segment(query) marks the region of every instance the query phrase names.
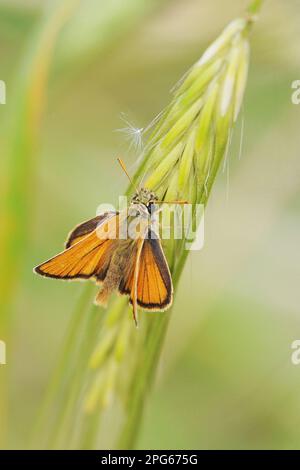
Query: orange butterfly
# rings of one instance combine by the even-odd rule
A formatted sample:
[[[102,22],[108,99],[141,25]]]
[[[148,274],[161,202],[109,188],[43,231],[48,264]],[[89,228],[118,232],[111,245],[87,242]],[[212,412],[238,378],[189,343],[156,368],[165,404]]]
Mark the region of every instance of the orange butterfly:
[[[106,305],[107,299],[113,291],[118,290],[120,294],[128,295],[133,308],[133,317],[137,325],[137,305],[146,310],[163,311],[171,306],[173,295],[173,288],[171,275],[161,244],[155,222],[158,210],[156,194],[145,188],[140,188],[133,197],[128,209],[120,212],[108,212],[98,216],[79,225],[69,234],[64,251],[36,267],[34,271],[43,276],[60,279],[92,279],[102,286],[94,301],[98,304]],[[128,238],[128,226],[134,222],[136,236]],[[127,174],[123,162],[119,160],[122,167]]]

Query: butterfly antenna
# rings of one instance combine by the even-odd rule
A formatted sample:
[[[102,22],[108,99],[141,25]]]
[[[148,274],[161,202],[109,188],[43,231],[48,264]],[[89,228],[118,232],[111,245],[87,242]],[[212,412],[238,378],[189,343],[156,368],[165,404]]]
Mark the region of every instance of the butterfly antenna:
[[[117,160],[121,167],[124,172],[128,178],[131,184],[136,191],[137,191],[137,188],[129,174],[126,168],[125,164],[122,159],[118,157]]]

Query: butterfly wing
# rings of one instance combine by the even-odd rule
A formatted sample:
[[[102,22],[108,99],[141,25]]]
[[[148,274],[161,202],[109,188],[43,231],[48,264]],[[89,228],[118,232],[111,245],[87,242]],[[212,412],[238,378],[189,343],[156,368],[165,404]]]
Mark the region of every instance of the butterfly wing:
[[[82,239],[87,235],[93,231],[102,223],[110,217],[111,217],[117,214],[113,212],[107,212],[102,214],[80,224],[75,227],[69,234],[67,240],[65,244],[65,248],[68,248],[76,243]]]
[[[103,220],[101,225],[96,224],[97,228],[87,235],[82,236],[78,235],[79,241],[75,242],[76,237],[73,238],[73,244],[68,248],[62,252],[36,267],[35,272],[43,276],[54,278],[65,279],[88,278],[95,277],[98,281],[103,281],[105,277],[113,254],[118,245],[118,240],[115,235],[118,224],[118,214]]]
[[[120,284],[119,289],[122,294],[130,294],[130,303],[134,304],[135,298],[138,305],[144,309],[149,310],[165,310],[171,305],[173,296],[173,288],[171,276],[165,256],[162,249],[160,240],[155,236],[154,232],[150,230],[148,234],[148,238],[143,241],[139,257],[138,263],[136,263],[136,258],[138,251],[138,247],[136,250],[136,257],[132,256],[124,273],[124,276]],[[135,284],[135,274],[137,275],[136,280],[136,287]],[[139,271],[136,273],[136,268]]]

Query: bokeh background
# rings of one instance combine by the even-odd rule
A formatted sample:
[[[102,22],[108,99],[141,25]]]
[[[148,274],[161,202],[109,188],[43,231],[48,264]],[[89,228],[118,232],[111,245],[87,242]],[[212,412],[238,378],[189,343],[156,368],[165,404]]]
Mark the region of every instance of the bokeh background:
[[[94,216],[98,203],[115,201],[128,183],[114,160],[120,153],[133,173],[138,155],[120,128],[127,127],[124,118],[137,127],[144,128],[169,101],[171,88],[229,21],[243,13],[249,2],[245,0],[88,0],[84,1],[0,0],[0,77],[7,85],[7,105],[0,105],[0,173],[3,240],[1,262],[1,303],[0,338],[7,341],[7,366],[0,366],[1,381],[9,384],[7,401],[1,396],[2,413],[8,413],[9,433],[4,447],[23,448],[38,410],[66,330],[84,285],[47,280],[32,275],[32,267],[60,250],[68,231],[79,222]],[[300,277],[299,220],[300,198],[299,119],[300,107],[291,103],[292,81],[300,78],[300,1],[266,0],[259,21],[253,29],[250,75],[242,115],[236,128],[227,168],[219,173],[205,216],[205,245],[203,251],[191,253],[179,287],[155,387],[150,396],[138,442],[138,448],[179,449],[300,448],[299,428],[300,412],[300,367],[291,363],[291,343],[300,337],[299,282]]]

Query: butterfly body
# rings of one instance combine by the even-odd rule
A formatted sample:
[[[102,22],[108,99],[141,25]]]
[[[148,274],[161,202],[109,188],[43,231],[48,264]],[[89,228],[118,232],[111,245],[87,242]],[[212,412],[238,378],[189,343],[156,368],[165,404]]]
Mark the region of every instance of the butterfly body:
[[[145,188],[140,188],[132,198],[129,208],[117,213],[105,213],[79,225],[71,232],[66,243],[66,249],[62,252],[35,268],[35,272],[43,276],[62,279],[94,279],[102,287],[95,299],[96,303],[105,305],[111,293],[116,290],[123,295],[128,295],[133,308],[134,319],[137,319],[137,306],[147,310],[160,311],[165,310],[172,304],[173,290],[172,281],[167,262],[161,246],[158,230],[158,208],[156,204],[157,199],[154,193]]]
[[[106,306],[108,298],[112,292],[119,289],[120,283],[122,279],[123,274],[127,264],[130,258],[130,254],[132,250],[131,242],[121,240],[119,245],[112,257],[108,270],[101,289],[97,295],[96,299],[96,303]]]

